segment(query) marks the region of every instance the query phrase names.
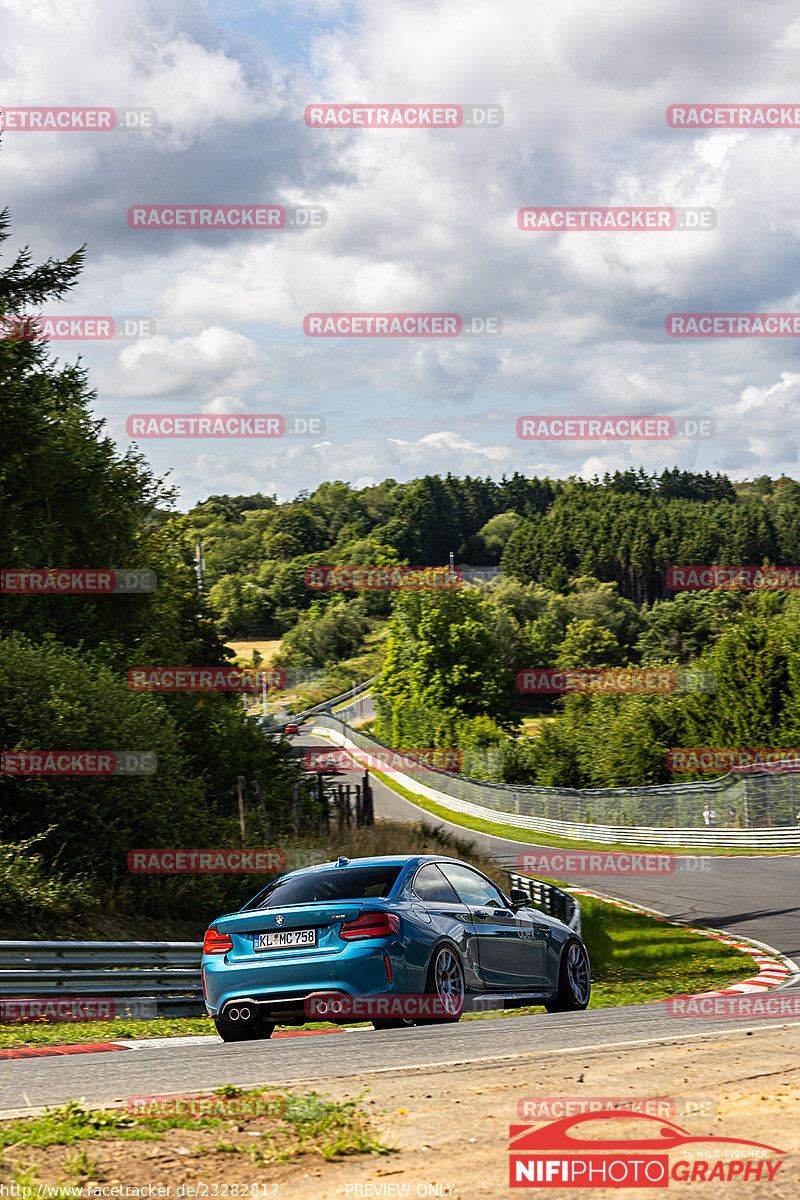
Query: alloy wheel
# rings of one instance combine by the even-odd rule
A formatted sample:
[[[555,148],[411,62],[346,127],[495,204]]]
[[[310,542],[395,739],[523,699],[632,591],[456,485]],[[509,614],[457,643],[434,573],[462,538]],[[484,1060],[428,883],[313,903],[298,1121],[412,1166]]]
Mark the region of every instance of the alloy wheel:
[[[567,975],[571,988],[576,1000],[583,1005],[587,1004],[590,994],[590,974],[588,961],[584,949],[574,942],[568,949],[567,958]]]
[[[460,963],[454,952],[447,948],[442,948],[437,955],[434,966],[433,979],[435,992],[441,1001],[446,1012],[452,1016],[460,1015],[463,1010],[464,994],[465,990],[464,977]]]

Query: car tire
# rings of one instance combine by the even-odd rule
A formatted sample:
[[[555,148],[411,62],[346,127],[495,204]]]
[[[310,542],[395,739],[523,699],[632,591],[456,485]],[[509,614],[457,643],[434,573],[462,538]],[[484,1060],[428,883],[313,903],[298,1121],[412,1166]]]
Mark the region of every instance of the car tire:
[[[215,1017],[214,1023],[218,1033],[224,1042],[239,1042],[243,1041],[269,1039],[274,1031],[275,1024],[258,1017],[248,1020],[232,1021],[224,1017]]]
[[[429,966],[425,991],[427,995],[437,996],[456,1007],[458,1011],[454,1015],[419,1019],[414,1023],[421,1026],[458,1022],[464,1010],[465,990],[465,979],[464,970],[459,956],[454,947],[446,944],[438,948],[432,958]]]
[[[564,948],[560,964],[558,990],[555,998],[545,1004],[546,1010],[551,1013],[556,1012],[586,1010],[591,994],[591,983],[589,958],[584,946],[579,941],[571,940]]]

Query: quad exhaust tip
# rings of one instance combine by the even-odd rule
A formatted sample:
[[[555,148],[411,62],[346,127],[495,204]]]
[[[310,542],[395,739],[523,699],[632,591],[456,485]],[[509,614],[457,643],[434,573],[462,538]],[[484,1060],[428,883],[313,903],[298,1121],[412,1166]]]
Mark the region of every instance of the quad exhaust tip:
[[[250,1019],[251,1015],[249,1007],[245,1006],[240,1007],[231,1007],[226,1014],[229,1020],[234,1022],[240,1020],[246,1021]]]

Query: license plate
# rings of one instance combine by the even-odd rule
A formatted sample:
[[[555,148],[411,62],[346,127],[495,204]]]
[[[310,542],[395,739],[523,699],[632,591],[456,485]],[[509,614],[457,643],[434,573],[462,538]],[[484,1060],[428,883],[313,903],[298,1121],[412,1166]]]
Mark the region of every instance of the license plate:
[[[254,951],[260,951],[281,948],[304,947],[313,947],[317,945],[316,929],[296,929],[292,930],[271,931],[254,935]]]

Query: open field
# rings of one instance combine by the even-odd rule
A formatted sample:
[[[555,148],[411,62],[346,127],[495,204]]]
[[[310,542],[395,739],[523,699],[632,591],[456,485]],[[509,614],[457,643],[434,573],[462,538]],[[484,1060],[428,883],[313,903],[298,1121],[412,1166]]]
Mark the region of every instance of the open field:
[[[249,664],[252,660],[252,654],[255,649],[261,654],[263,664],[268,664],[280,645],[281,639],[274,640],[257,640],[229,641],[226,645],[233,652],[237,659],[241,659]]]

